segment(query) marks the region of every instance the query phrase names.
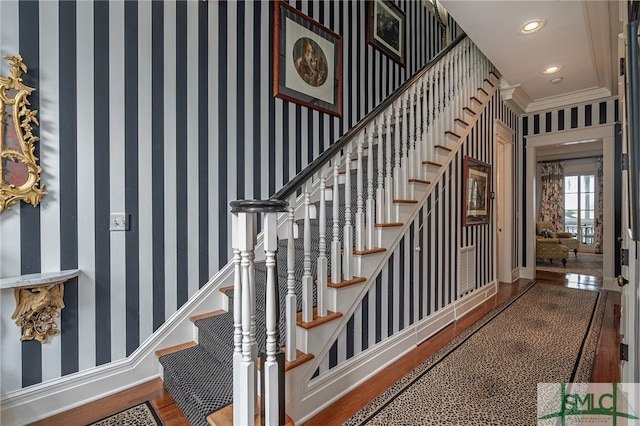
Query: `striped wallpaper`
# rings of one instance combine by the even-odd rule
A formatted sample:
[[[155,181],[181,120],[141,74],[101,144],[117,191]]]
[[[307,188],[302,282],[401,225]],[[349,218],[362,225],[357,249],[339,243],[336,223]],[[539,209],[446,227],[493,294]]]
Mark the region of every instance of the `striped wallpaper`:
[[[439,181],[415,220],[368,291],[325,357],[321,360],[314,377],[319,376],[398,332],[458,300],[458,249],[473,245],[476,249],[476,290],[495,280],[493,252],[495,241],[494,221],[486,225],[462,227],[462,197],[463,161],[465,155],[494,165],[494,119],[500,119],[517,133],[517,115],[501,103],[498,89],[487,105],[481,116]]]
[[[517,173],[513,176],[523,176],[526,169],[526,136],[552,134],[568,130],[584,129],[594,126],[613,124],[619,120],[619,106],[617,98],[608,98],[596,102],[567,107],[560,109],[524,115],[521,116],[520,135],[522,142],[517,148],[521,150],[517,157],[522,161],[516,167],[521,168],[522,173]],[[527,267],[526,257],[527,233],[526,228],[528,219],[526,217],[520,222],[521,230],[521,266]],[[525,178],[520,179],[522,198],[515,198],[522,200],[522,212],[529,212],[530,210],[526,203],[531,202],[531,190],[527,188]]]
[[[229,260],[230,230],[229,202],[239,198],[266,198],[278,189],[439,51],[440,36],[435,19],[420,1],[396,0],[407,17],[407,61],[404,69],[366,43],[366,9],[364,1],[341,2],[324,0],[290,2],[296,7],[343,37],[343,118],[333,117],[272,97],[273,3],[266,1],[245,2],[189,1],[33,1],[1,0],[0,55],[21,53],[29,69],[25,83],[38,89],[30,100],[40,119],[38,153],[43,170],[42,181],[48,192],[38,209],[24,204],[2,214],[0,221],[0,277],[77,268],[82,274],[67,283],[61,322],[62,335],[45,344],[19,341],[20,331],[8,317],[15,304],[12,290],[0,291],[2,393],[120,360],[128,356]],[[130,215],[130,231],[109,232],[110,212]]]

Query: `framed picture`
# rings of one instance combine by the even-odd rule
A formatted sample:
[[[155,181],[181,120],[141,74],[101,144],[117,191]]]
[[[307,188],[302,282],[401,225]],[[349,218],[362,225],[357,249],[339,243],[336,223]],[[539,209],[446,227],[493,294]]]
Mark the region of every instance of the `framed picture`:
[[[490,223],[490,204],[491,182],[491,166],[488,164],[469,157],[465,156],[464,162],[463,193],[463,204],[464,208],[463,221],[463,226],[477,225]]]
[[[338,35],[300,12],[283,1],[275,1],[274,17],[274,96],[340,117],[342,110],[342,38]]]
[[[397,62],[404,67],[406,58],[405,47],[405,39],[406,25],[405,14],[392,2],[385,0],[376,0],[368,2],[367,38],[367,42]]]

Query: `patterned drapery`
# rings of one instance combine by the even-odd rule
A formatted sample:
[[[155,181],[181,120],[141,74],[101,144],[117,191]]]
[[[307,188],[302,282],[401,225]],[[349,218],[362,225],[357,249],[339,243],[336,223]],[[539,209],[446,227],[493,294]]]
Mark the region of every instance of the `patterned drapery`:
[[[554,225],[556,230],[564,231],[564,161],[558,161],[556,162],[543,163],[541,166],[542,195],[540,204],[539,221],[551,221]]]
[[[595,253],[603,253],[602,248],[603,222],[603,159],[598,159],[597,181],[596,185],[597,191],[597,198],[596,213],[595,242]]]

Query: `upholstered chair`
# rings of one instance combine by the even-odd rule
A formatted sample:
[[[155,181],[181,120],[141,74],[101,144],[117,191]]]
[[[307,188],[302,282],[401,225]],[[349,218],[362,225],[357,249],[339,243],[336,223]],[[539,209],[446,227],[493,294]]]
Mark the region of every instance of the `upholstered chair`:
[[[549,221],[541,221],[536,223],[536,229],[537,241],[543,240],[545,242],[554,242],[566,246],[568,250],[573,250],[576,257],[578,252],[579,243],[578,239],[574,237],[568,232],[557,231],[553,223]]]

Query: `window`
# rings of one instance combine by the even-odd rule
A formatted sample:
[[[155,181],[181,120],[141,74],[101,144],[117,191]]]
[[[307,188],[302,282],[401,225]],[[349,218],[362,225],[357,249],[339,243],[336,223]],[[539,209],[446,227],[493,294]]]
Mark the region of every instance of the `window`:
[[[594,245],[595,214],[595,175],[591,174],[585,175],[577,175],[565,176],[565,231],[579,238],[581,244]]]

